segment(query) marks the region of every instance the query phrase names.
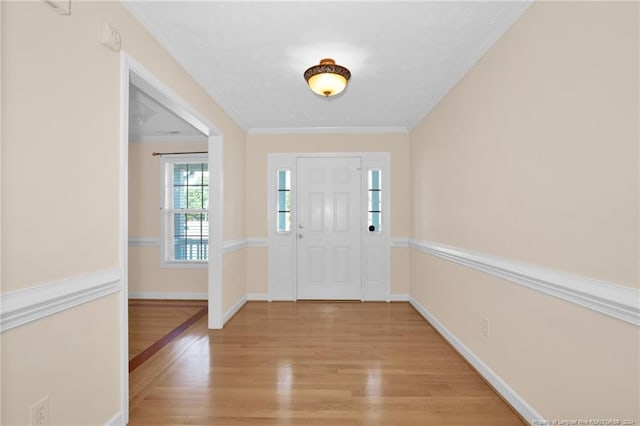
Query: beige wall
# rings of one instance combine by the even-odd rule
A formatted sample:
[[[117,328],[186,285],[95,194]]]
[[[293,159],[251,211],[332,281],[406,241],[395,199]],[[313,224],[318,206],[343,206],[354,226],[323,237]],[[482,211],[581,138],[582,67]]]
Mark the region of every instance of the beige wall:
[[[4,103],[3,178],[3,292],[15,290],[81,273],[86,273],[115,266],[118,262],[118,164],[119,57],[99,44],[100,26],[113,8],[102,4],[92,5],[74,4],[75,14],[70,17],[57,16],[42,3],[3,2],[3,99]],[[23,237],[26,230],[38,240]],[[32,267],[34,259],[38,259],[38,267]]]
[[[391,157],[391,178],[392,194],[391,233],[392,237],[408,237],[410,229],[409,206],[409,170],[407,166],[409,162],[409,135],[400,133],[387,134],[251,134],[247,135],[246,187],[247,223],[247,236],[267,238],[267,154],[272,153],[355,152],[389,152]],[[248,267],[247,288],[249,293],[267,293],[267,248],[255,248],[248,251],[247,260]],[[408,251],[394,248],[392,259],[392,293],[408,293],[408,273],[399,269],[399,265],[408,264]]]
[[[100,44],[102,25],[107,21],[120,31],[123,49],[199,112],[224,132],[225,206],[225,239],[244,237],[244,195],[238,189],[244,186],[245,134],[128,13],[120,2],[73,2],[72,16],[57,16],[42,2],[2,2],[2,96],[3,132],[2,151],[2,291],[6,292],[118,266],[119,170],[119,111],[120,56]],[[116,296],[111,296],[2,334],[2,425],[28,425],[29,406],[43,395],[50,395],[51,425],[102,424],[119,411],[120,389],[118,366],[120,354],[119,328],[120,312]],[[25,229],[31,238],[24,238]]]
[[[225,255],[223,259],[224,286],[223,287],[223,313],[226,313],[247,294],[246,283],[246,250],[238,250]]]
[[[192,297],[205,296],[208,292],[208,268],[160,268],[160,261],[161,256],[160,247],[129,247],[128,253],[129,269],[128,273],[129,285],[129,293],[165,293],[164,298],[181,297],[178,293],[198,293]],[[143,295],[147,297],[156,297],[155,295]]]
[[[413,229],[415,237],[509,257],[633,287],[638,287],[638,30],[637,3],[569,3],[535,4],[466,76],[412,134],[412,170],[415,183]]]
[[[202,142],[149,142],[129,144],[129,238],[138,237],[160,239],[161,223],[159,209],[161,205],[161,158],[152,156],[152,152],[201,151],[206,151],[208,147],[206,139],[203,135]],[[129,293],[147,293],[151,292],[170,293],[197,293],[206,294],[208,290],[208,269],[160,268],[161,255],[159,247],[131,247],[129,249],[128,268]]]
[[[265,248],[259,248],[248,248],[246,251],[246,262],[247,266],[246,271],[246,287],[247,293],[262,294],[267,294],[268,290],[268,250]]]
[[[115,415],[120,404],[118,389],[120,385],[119,333],[118,320],[112,313],[119,311],[119,295],[112,295],[100,299],[3,333],[2,358],[3,382],[3,400],[2,425],[26,426],[31,424],[29,406],[45,396],[49,397],[49,425],[70,426],[102,425]]]
[[[413,281],[410,294],[430,311],[441,323],[528,403],[547,419],[634,419],[638,424],[638,382],[640,375],[638,364],[638,327],[596,312],[453,263],[413,250],[411,260]],[[489,319],[489,339],[482,336],[482,319]]]
[[[442,243],[637,288],[639,284],[639,215],[638,2],[538,2],[504,35],[411,134],[412,206],[412,237]],[[638,328],[626,323],[416,251],[412,255],[412,295],[536,409],[550,419],[593,418],[638,418]],[[490,319],[492,332],[488,340],[481,337],[481,318]]]
[[[247,152],[246,135],[237,128],[238,132],[234,133],[225,130],[224,143],[224,156],[223,173],[224,191],[224,230],[223,239],[226,241],[246,238],[246,213],[247,209],[245,204],[246,170],[246,156]]]
[[[392,247],[391,252],[391,275],[392,279],[391,294],[394,295],[402,295],[406,296],[409,292],[410,288],[410,249],[403,247]]]

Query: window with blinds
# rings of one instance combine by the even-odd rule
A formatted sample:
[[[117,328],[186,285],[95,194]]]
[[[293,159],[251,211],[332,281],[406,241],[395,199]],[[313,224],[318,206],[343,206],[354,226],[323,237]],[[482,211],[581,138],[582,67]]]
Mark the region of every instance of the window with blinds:
[[[191,263],[206,262],[208,258],[208,243],[209,229],[208,216],[209,174],[207,156],[195,156],[163,157],[164,190],[163,221],[163,261],[167,263]]]

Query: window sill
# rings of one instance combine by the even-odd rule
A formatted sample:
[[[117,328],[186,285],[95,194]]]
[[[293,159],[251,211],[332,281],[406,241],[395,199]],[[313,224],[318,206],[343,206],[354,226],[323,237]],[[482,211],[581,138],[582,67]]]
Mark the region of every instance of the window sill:
[[[192,261],[188,262],[174,261],[176,262],[161,261],[160,268],[175,269],[208,269],[208,261]]]

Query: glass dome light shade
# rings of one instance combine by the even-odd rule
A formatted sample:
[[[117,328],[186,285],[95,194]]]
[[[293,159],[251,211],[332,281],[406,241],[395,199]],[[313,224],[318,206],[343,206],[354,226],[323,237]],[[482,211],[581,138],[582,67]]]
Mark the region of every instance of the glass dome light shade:
[[[336,65],[334,60],[327,58],[321,60],[319,65],[311,67],[304,72],[304,77],[312,91],[319,95],[327,97],[338,94],[344,90],[351,75],[348,69],[340,65]]]

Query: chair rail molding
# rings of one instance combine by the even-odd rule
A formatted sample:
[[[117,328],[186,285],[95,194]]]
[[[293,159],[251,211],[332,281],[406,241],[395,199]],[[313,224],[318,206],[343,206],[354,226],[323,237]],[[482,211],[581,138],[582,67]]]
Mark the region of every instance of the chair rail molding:
[[[253,248],[267,248],[268,246],[268,241],[266,237],[250,237],[247,239],[248,243],[248,247]]]
[[[10,292],[0,295],[0,333],[51,315],[120,291],[122,287],[120,269],[114,268],[68,278],[23,289]]]
[[[394,248],[406,248],[410,247],[410,239],[407,237],[392,237],[391,240],[391,247]]]
[[[223,243],[223,253],[226,254],[234,252],[242,249],[247,247],[248,243],[247,239],[239,239],[235,240],[225,240]]]
[[[411,239],[409,244],[412,248],[489,274],[544,293],[635,325],[640,327],[640,290],[590,278],[519,262],[486,254],[462,249],[438,243]]]
[[[254,237],[250,237],[252,238],[229,240],[223,241],[223,252],[226,254],[247,247],[267,247],[267,242],[266,238]],[[136,237],[132,236],[128,238],[128,247],[160,247],[160,237]]]
[[[160,247],[160,237],[143,237],[129,236],[128,239],[128,247]]]

